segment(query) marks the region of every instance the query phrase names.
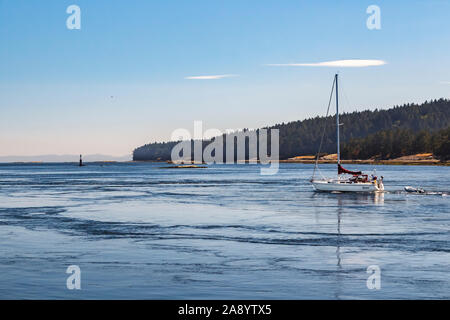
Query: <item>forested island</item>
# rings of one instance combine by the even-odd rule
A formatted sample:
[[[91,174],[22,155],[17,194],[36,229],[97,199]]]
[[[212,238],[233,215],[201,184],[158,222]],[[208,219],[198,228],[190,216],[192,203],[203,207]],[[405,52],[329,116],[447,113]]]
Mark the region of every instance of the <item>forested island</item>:
[[[342,159],[366,159],[387,160],[422,153],[429,153],[442,161],[450,160],[450,100],[446,99],[425,101],[421,104],[407,104],[383,110],[377,109],[340,114],[341,130],[341,152]],[[278,124],[263,129],[279,129],[279,154],[280,160],[291,159],[298,156],[316,155],[323,132],[325,132],[321,151],[324,154],[335,153],[336,147],[336,137],[335,116],[317,117],[304,120]],[[152,143],[136,148],[133,152],[133,161],[166,161],[171,159],[171,150],[179,142]],[[213,139],[209,141],[203,141],[203,148],[207,146]],[[245,156],[248,157],[248,149]]]

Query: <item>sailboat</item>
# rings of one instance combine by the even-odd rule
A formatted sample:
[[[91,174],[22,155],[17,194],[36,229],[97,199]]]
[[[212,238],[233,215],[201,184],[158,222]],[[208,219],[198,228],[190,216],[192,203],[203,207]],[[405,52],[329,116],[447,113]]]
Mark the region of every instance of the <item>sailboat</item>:
[[[336,74],[334,80],[329,103],[329,107],[332,99],[333,91],[335,88],[336,106],[336,112],[337,156],[337,178],[327,178],[323,177],[318,180],[315,176],[318,166],[320,150],[323,140],[323,135],[317,156],[311,183],[316,191],[337,192],[375,192],[384,190],[383,177],[378,178],[374,173],[369,177],[368,175],[360,171],[353,171],[345,169],[341,164],[340,155],[340,137],[339,108],[338,79],[338,74]]]

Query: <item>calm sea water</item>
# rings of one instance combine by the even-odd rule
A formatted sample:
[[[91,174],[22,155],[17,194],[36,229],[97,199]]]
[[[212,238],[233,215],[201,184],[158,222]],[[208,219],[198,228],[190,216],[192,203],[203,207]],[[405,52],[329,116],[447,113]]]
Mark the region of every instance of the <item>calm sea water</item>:
[[[278,175],[262,176],[258,165],[219,165],[201,169],[161,169],[166,164],[144,163],[123,163],[119,164],[90,164],[81,168],[73,164],[0,164],[0,299],[20,298],[81,299],[103,298],[146,299],[203,299],[395,299],[450,298],[450,168],[421,166],[376,166],[378,174],[385,177],[386,193],[361,195],[315,193],[308,182],[313,166],[301,164],[281,164]],[[66,285],[68,265],[78,265],[81,270],[81,290],[68,290]],[[367,266],[378,265],[381,271],[381,290],[369,290],[366,285]],[[407,185],[424,187],[428,194],[407,194],[401,190]],[[336,167],[323,164],[322,171],[331,175]],[[371,171],[371,166],[348,166]]]

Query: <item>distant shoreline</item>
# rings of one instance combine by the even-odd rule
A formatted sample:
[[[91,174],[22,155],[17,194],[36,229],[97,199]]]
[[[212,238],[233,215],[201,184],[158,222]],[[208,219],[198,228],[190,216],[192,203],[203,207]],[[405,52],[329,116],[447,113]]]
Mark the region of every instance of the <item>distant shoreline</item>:
[[[341,164],[360,164],[367,165],[365,164],[376,165],[404,165],[427,166],[450,166],[450,161],[443,162],[438,160],[397,160],[341,160]],[[105,164],[128,163],[161,163],[174,164],[170,162],[162,160],[130,160],[126,161],[95,161],[83,162],[86,164]],[[78,162],[60,162],[30,161],[18,161],[14,162],[0,162],[0,164],[74,164],[78,165]],[[310,164],[314,164],[316,160],[301,160],[288,159],[284,160],[279,160],[278,163],[291,163]],[[336,160],[319,160],[318,163],[321,164],[336,164]],[[247,160],[245,161],[237,161],[238,164],[246,163],[250,162]],[[184,165],[189,165],[193,163],[186,162]]]
[[[79,161],[0,161],[0,164],[74,164],[79,165]],[[101,164],[105,164],[124,163],[132,163],[137,161],[130,160],[126,160],[122,161],[118,160],[105,160],[103,161],[83,161],[84,164],[89,164],[89,163],[94,164],[96,163]],[[159,161],[151,161],[154,162],[161,162]]]
[[[360,164],[383,165],[420,165],[441,166],[450,166],[450,161],[443,162],[438,160],[398,160],[395,159],[391,160],[341,160],[341,164]],[[316,160],[298,160],[288,159],[286,160],[279,160],[280,163],[295,163],[314,164]],[[336,164],[336,160],[319,160],[318,163],[321,164]]]
[[[450,166],[450,161],[443,162],[435,159],[431,160],[401,160],[397,159],[389,160],[372,160],[341,160],[341,164],[360,164],[383,165],[418,165],[441,166]],[[283,160],[279,160],[278,163],[292,163],[311,164],[315,164],[315,160],[306,160],[304,159],[300,160],[288,159]],[[135,160],[130,162],[142,163],[149,162],[164,163],[174,164],[170,161],[158,160]],[[319,160],[318,163],[321,164],[336,164],[336,160]],[[236,163],[247,163],[250,161],[246,160],[247,161],[239,161]],[[186,162],[185,165],[193,164],[192,163]],[[255,162],[259,163],[259,160]]]

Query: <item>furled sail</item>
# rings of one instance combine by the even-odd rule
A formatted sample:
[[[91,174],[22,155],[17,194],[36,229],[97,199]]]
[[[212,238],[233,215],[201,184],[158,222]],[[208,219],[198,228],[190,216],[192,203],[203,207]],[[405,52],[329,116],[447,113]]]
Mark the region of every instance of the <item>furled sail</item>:
[[[339,164],[338,165],[338,174],[345,174],[343,173],[348,174],[356,175],[360,175],[363,173],[360,171],[351,171],[344,168]]]

